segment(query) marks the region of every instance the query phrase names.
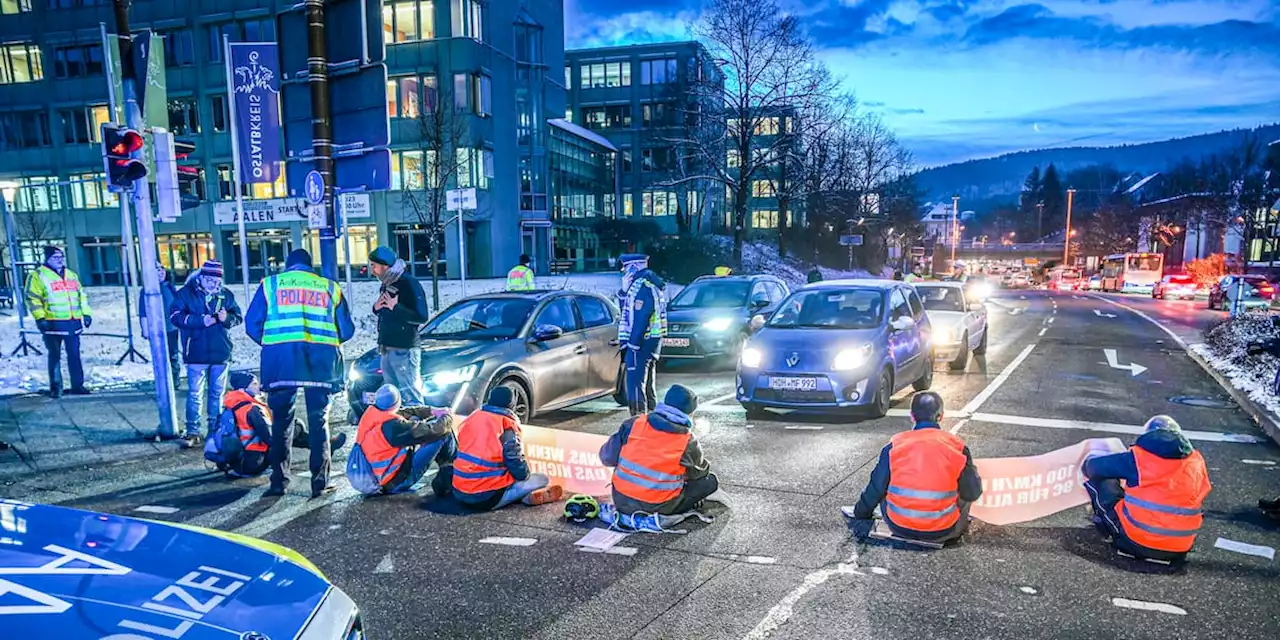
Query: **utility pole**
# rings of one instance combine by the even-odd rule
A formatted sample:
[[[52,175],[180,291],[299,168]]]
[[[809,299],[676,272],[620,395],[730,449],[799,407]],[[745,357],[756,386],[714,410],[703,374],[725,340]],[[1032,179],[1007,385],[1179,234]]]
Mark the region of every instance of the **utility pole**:
[[[1066,223],[1064,241],[1064,250],[1063,267],[1069,266],[1068,263],[1071,232],[1071,218],[1073,201],[1073,197],[1075,192],[1075,188],[1068,188],[1067,192]]]
[[[958,242],[959,229],[958,228],[958,207],[959,195],[953,195],[953,209],[951,241],[951,269],[954,274],[955,270],[956,253]]]
[[[1038,211],[1037,222],[1037,229],[1036,242],[1043,242],[1043,230],[1042,228],[1044,204],[1041,200],[1036,206]]]
[[[157,270],[157,256],[148,179],[144,176],[134,183],[132,191],[133,208],[136,216],[141,268],[139,269],[143,286],[143,303],[147,311],[146,317],[152,366],[154,375],[159,418],[157,439],[172,439],[177,437],[177,417],[167,344],[165,322],[167,311],[163,306]],[[113,0],[122,75],[122,87],[125,104],[125,118],[128,127],[141,132],[144,127],[142,112],[137,100],[137,77],[132,54],[132,40],[128,17],[129,0]],[[132,238],[122,238],[126,244],[132,243]]]
[[[320,230],[321,275],[331,280],[337,281],[337,265],[335,227],[333,146],[328,81],[324,15],[324,0],[305,0],[305,17],[307,25],[308,77],[312,110],[312,133],[315,168],[324,180],[326,227]]]

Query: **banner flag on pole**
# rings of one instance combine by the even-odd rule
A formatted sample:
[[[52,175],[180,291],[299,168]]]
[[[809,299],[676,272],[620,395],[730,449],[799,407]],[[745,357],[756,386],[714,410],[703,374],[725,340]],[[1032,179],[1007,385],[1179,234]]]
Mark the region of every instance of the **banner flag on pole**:
[[[229,67],[234,97],[234,134],[237,138],[241,177],[244,184],[274,183],[281,174],[283,159],[281,152],[281,125],[279,105],[279,93],[278,44],[272,43],[229,43],[230,55],[227,61]]]

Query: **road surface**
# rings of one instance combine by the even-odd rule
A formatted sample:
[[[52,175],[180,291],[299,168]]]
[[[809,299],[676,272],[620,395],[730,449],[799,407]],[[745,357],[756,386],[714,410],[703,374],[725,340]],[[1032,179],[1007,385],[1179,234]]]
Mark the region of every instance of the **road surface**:
[[[303,552],[362,606],[371,638],[877,638],[1008,638],[1259,639],[1280,637],[1276,608],[1280,571],[1273,560],[1214,548],[1219,538],[1276,547],[1279,530],[1254,509],[1257,498],[1280,491],[1280,450],[1268,441],[1162,327],[1094,296],[1029,291],[1004,293],[990,302],[991,336],[987,358],[960,374],[938,367],[934,386],[948,402],[944,427],[958,431],[978,458],[1034,455],[1092,438],[1114,436],[1132,442],[1131,430],[1153,414],[1169,413],[1191,431],[1210,468],[1214,489],[1207,501],[1205,523],[1189,567],[1175,573],[1114,557],[1088,523],[1082,506],[1024,524],[997,526],[976,522],[962,545],[931,553],[853,542],[838,508],[856,500],[884,443],[909,423],[903,415],[910,393],[900,393],[890,417],[862,422],[789,416],[750,422],[732,400],[733,373],[678,369],[661,374],[660,389],[676,381],[693,387],[703,400],[698,435],[729,499],[728,507],[709,503],[715,523],[688,525],[688,534],[630,535],[611,554],[588,554],[572,546],[586,531],[559,518],[559,506],[514,507],[492,514],[462,515],[426,494],[362,499],[345,486],[325,500],[306,500],[306,482],[296,482],[283,500],[262,499],[266,479],[230,482],[206,470],[195,451],[112,467],[29,477],[3,489],[11,497],[217,527],[266,538]],[[625,416],[617,406],[599,402],[537,418],[536,425],[600,434],[611,433]],[[142,506],[173,507],[172,514],[138,513]],[[526,547],[490,543],[514,538],[533,539]]]

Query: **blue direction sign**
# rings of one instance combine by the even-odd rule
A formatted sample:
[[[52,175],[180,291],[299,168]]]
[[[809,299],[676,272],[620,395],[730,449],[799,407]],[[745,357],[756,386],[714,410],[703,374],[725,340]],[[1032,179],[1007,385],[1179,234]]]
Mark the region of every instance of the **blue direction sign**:
[[[323,203],[324,199],[324,183],[322,175],[317,170],[312,170],[306,174],[304,185],[304,194],[308,203],[314,205],[319,205]]]

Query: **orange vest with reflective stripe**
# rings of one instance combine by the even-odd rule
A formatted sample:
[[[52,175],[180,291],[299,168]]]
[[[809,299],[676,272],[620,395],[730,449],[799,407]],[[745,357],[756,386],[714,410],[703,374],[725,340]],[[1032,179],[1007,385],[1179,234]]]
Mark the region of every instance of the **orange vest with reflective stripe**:
[[[256,436],[253,428],[248,419],[248,414],[256,407],[261,408],[268,423],[271,423],[271,414],[266,404],[251,396],[243,390],[237,389],[228,393],[224,399],[223,406],[233,410],[238,437],[245,451],[264,452],[268,451],[268,445]]]
[[[1204,460],[1198,451],[1183,459],[1164,459],[1134,445],[1130,449],[1135,459],[1139,482],[1137,486],[1126,488],[1125,496],[1116,506],[1121,525],[1129,539],[1146,548],[1174,553],[1184,553],[1191,549],[1203,520],[1201,506],[1211,489]]]
[[[382,430],[383,423],[398,417],[397,413],[370,406],[363,414],[359,423],[356,440],[379,482],[380,486],[386,486],[395,478],[396,474],[407,458],[406,449],[392,446],[386,439]]]
[[[649,424],[648,415],[641,415],[633,423],[626,443],[622,445],[612,482],[614,490],[630,499],[649,504],[661,504],[678,497],[684,488],[686,469],[681,460],[691,438],[691,433],[672,433],[655,429]]]
[[[473,413],[463,421],[458,431],[458,452],[454,462],[453,487],[455,491],[473,495],[507,488],[515,483],[504,462],[502,443],[500,439],[504,431],[510,429],[520,436],[522,432],[518,421],[511,416],[480,410]]]
[[[937,428],[924,428],[895,434],[891,440],[892,446],[889,453],[890,481],[886,496],[885,515],[892,523],[900,528],[922,532],[934,532],[946,530],[959,521],[958,496],[959,477],[966,464],[963,439]]]

